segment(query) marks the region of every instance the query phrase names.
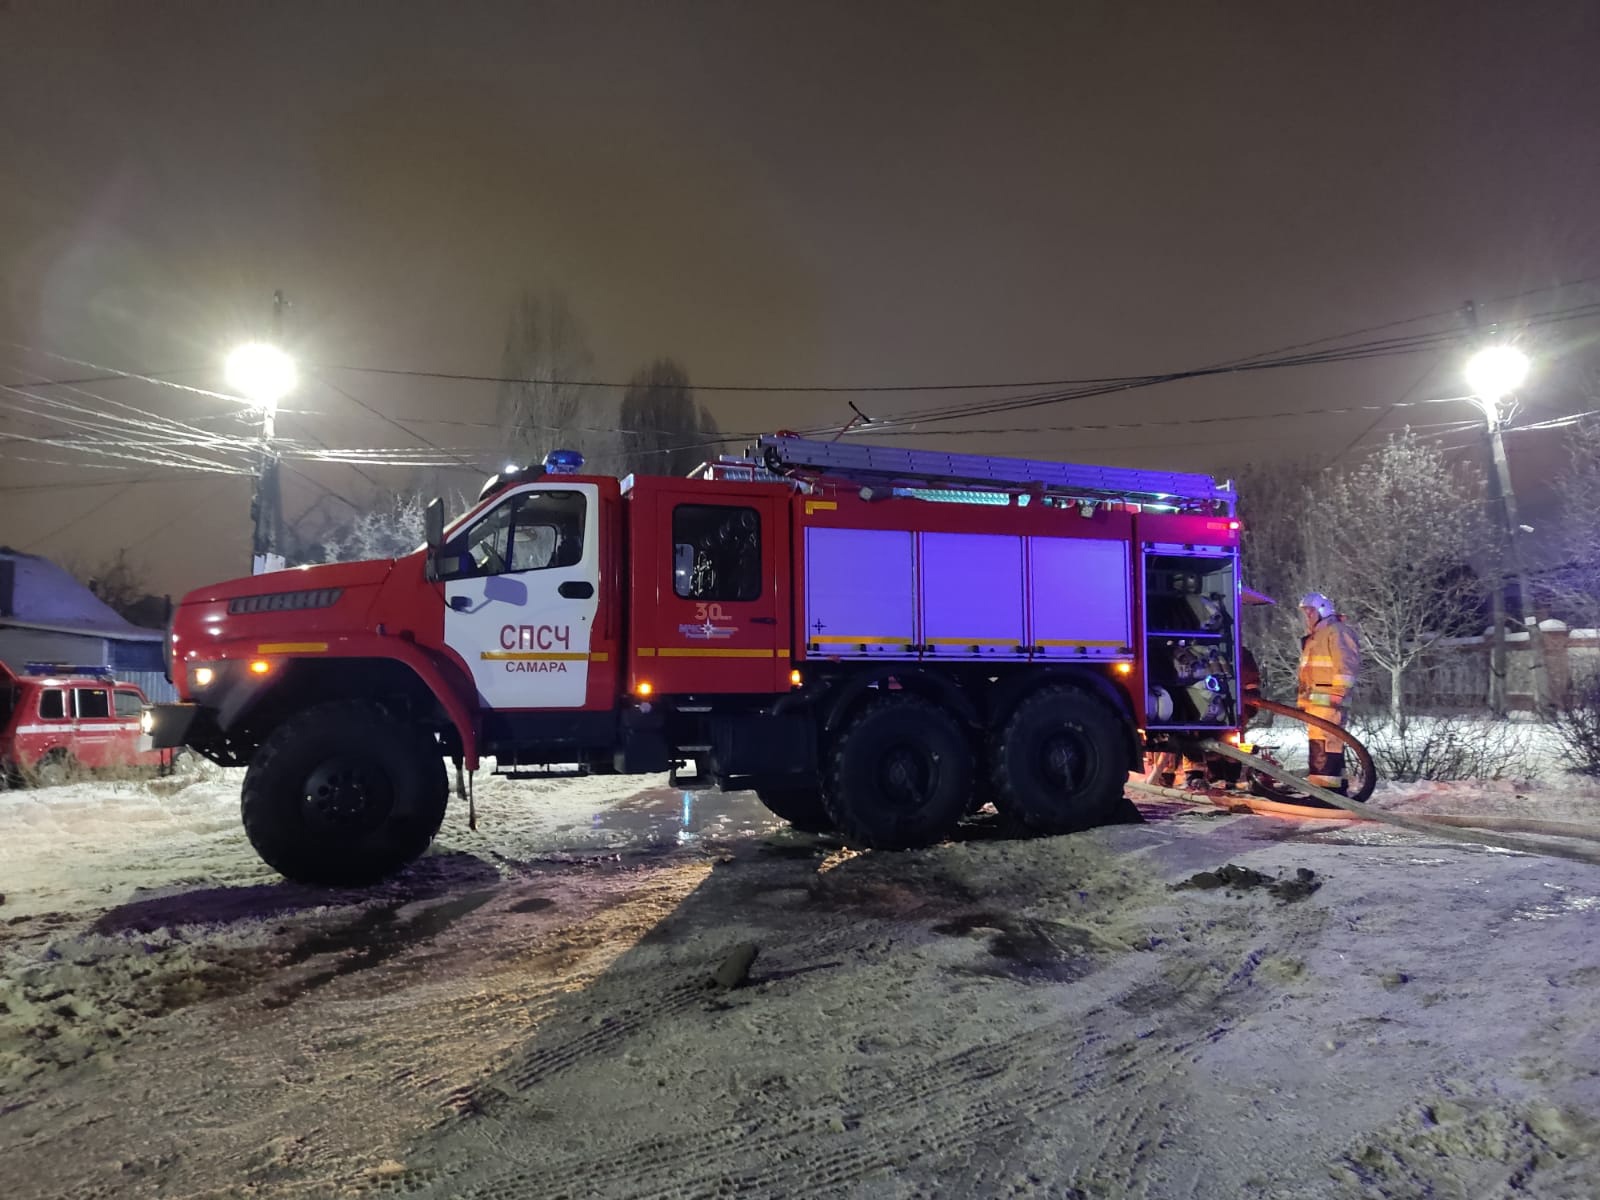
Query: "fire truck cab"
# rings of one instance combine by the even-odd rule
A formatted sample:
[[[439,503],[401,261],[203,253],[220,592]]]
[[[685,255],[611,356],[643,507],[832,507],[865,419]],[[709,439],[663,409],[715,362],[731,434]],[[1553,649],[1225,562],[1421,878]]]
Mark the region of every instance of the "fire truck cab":
[[[246,766],[243,819],[256,850],[287,877],[345,884],[384,877],[424,851],[441,823],[448,791],[444,760],[508,774],[673,772],[679,782],[750,790],[793,825],[878,849],[932,844],[989,799],[1018,831],[1060,834],[1118,818],[1124,781],[1146,752],[1239,726],[1238,531],[1232,488],[1204,476],[912,451],[773,435],[686,478],[588,476],[570,451],[491,480],[472,509],[446,528],[434,504],[427,546],[402,559],[304,568],[218,584],[183,598],[169,635],[169,664],[183,703],[147,709],[143,723],[154,747],[187,745],[223,764]]]

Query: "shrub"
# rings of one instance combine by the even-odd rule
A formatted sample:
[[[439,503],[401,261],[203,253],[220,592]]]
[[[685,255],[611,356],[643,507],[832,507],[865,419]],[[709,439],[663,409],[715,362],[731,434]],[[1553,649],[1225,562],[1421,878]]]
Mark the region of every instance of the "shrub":
[[[1600,776],[1600,672],[1592,670],[1571,680],[1566,696],[1553,715],[1551,724],[1560,746],[1563,759],[1572,770],[1585,775]]]
[[[1397,782],[1469,780],[1494,780],[1529,775],[1530,733],[1528,728],[1508,721],[1458,716],[1406,717],[1400,722],[1355,720],[1351,730],[1369,748],[1381,779]]]

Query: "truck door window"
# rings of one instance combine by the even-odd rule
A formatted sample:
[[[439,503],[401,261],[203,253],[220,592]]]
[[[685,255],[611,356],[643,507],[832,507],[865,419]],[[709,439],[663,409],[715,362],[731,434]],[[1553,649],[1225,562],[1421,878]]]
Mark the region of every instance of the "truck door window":
[[[76,702],[76,715],[81,719],[95,719],[108,718],[111,714],[110,693],[102,689],[79,688],[74,691]]]
[[[748,507],[685,504],[674,507],[672,529],[674,548],[674,591],[679,597],[701,601],[752,602],[761,596],[761,564],[760,519],[756,510]]]
[[[140,694],[129,690],[119,690],[114,693],[115,716],[120,717],[139,717],[142,711],[143,705]]]
[[[66,709],[63,690],[59,689],[47,689],[40,692],[39,703],[39,715],[42,719],[51,720],[66,720]]]
[[[586,501],[580,492],[523,493],[485,515],[465,533],[455,547],[456,563],[446,577],[475,577],[574,566],[582,562]]]

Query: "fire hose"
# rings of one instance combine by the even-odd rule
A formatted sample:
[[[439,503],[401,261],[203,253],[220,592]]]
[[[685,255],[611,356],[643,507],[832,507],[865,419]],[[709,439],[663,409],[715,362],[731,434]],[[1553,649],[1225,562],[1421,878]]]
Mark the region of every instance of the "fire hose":
[[[1182,791],[1130,780],[1130,790],[1194,803],[1201,800],[1231,808],[1240,807],[1265,815],[1280,815],[1336,820],[1367,820],[1448,840],[1600,865],[1600,849],[1545,840],[1540,835],[1600,843],[1600,827],[1575,823],[1447,814],[1412,817],[1369,806],[1363,802],[1376,778],[1369,750],[1352,735],[1335,724],[1286,705],[1252,696],[1248,704],[1300,721],[1338,740],[1354,751],[1364,770],[1366,783],[1360,790],[1360,798],[1342,795],[1309,782],[1280,765],[1215,738],[1199,742],[1202,749],[1237,762],[1327,806],[1335,812],[1244,797]]]

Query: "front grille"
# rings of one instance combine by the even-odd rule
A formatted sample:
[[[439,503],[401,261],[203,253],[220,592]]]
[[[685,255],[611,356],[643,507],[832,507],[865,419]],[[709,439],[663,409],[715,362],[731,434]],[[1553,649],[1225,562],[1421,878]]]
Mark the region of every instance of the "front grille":
[[[230,615],[242,615],[275,612],[302,611],[332,607],[342,595],[342,588],[325,588],[309,590],[241,597],[230,600],[228,608]]]

